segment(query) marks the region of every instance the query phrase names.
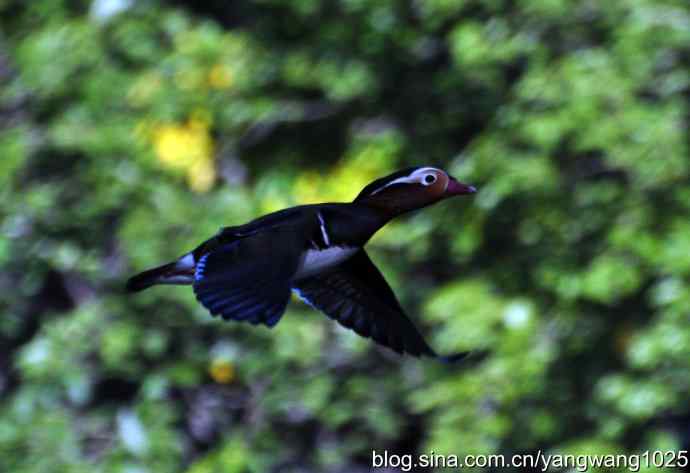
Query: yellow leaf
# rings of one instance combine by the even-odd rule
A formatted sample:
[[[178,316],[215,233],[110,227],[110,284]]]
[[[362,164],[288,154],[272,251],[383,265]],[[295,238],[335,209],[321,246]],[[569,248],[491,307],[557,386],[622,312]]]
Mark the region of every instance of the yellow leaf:
[[[235,379],[235,370],[234,366],[230,361],[222,359],[213,360],[209,368],[209,373],[216,383],[227,384],[231,382]]]
[[[165,167],[186,174],[190,188],[197,192],[207,192],[212,186],[216,177],[216,172],[213,158],[214,144],[209,131],[211,116],[203,110],[196,110],[186,124],[173,123],[160,125],[154,128],[152,135],[155,152],[158,159]]]
[[[221,64],[217,64],[212,67],[208,74],[208,82],[210,87],[218,89],[228,89],[233,85],[234,81],[234,76],[232,70],[226,65]]]

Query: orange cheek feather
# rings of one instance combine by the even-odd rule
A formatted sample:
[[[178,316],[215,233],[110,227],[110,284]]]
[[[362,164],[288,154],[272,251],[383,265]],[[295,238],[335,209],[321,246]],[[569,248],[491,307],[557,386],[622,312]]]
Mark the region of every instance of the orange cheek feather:
[[[435,183],[429,187],[429,193],[433,195],[435,198],[439,199],[443,198],[446,189],[449,181],[448,177],[440,173],[436,173],[437,179]]]

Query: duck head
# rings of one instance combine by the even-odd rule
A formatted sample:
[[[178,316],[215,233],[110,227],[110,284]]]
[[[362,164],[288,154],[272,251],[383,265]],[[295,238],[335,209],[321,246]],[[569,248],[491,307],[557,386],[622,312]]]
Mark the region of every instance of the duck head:
[[[441,169],[432,167],[414,167],[402,170],[376,180],[365,187],[354,201],[378,208],[393,216],[409,211],[419,209],[450,197],[475,193],[476,189],[472,186],[461,183]]]

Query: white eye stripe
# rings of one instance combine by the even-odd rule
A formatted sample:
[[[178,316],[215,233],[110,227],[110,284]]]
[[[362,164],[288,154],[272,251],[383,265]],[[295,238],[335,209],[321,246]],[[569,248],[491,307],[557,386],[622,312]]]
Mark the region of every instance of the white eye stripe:
[[[427,186],[436,182],[436,177],[432,183],[426,183],[424,180],[427,174],[440,171],[438,169],[431,167],[424,167],[414,171],[409,175],[404,177],[398,178],[392,181],[373,191],[370,195],[373,195],[394,184],[407,183],[407,184],[418,183]]]

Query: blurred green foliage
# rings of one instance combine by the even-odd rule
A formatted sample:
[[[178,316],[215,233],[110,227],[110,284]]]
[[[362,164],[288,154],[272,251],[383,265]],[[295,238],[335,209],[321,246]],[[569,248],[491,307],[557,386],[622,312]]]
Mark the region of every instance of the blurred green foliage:
[[[340,0],[175,2],[110,0],[2,0],[0,12],[0,471],[17,472],[209,473],[223,471],[368,471],[372,449],[403,453],[619,453],[690,446],[690,137],[690,9],[686,0],[624,0],[613,2],[562,0]],[[296,301],[274,331],[213,320],[195,301],[189,288],[162,287],[128,298],[121,290],[129,274],[177,257],[224,226],[244,222],[263,213],[299,203],[352,199],[365,183],[399,167],[435,163],[481,189],[475,198],[456,199],[395,222],[374,238],[370,250],[411,315],[439,350],[490,349],[489,358],[458,370],[396,356],[357,337]]]

